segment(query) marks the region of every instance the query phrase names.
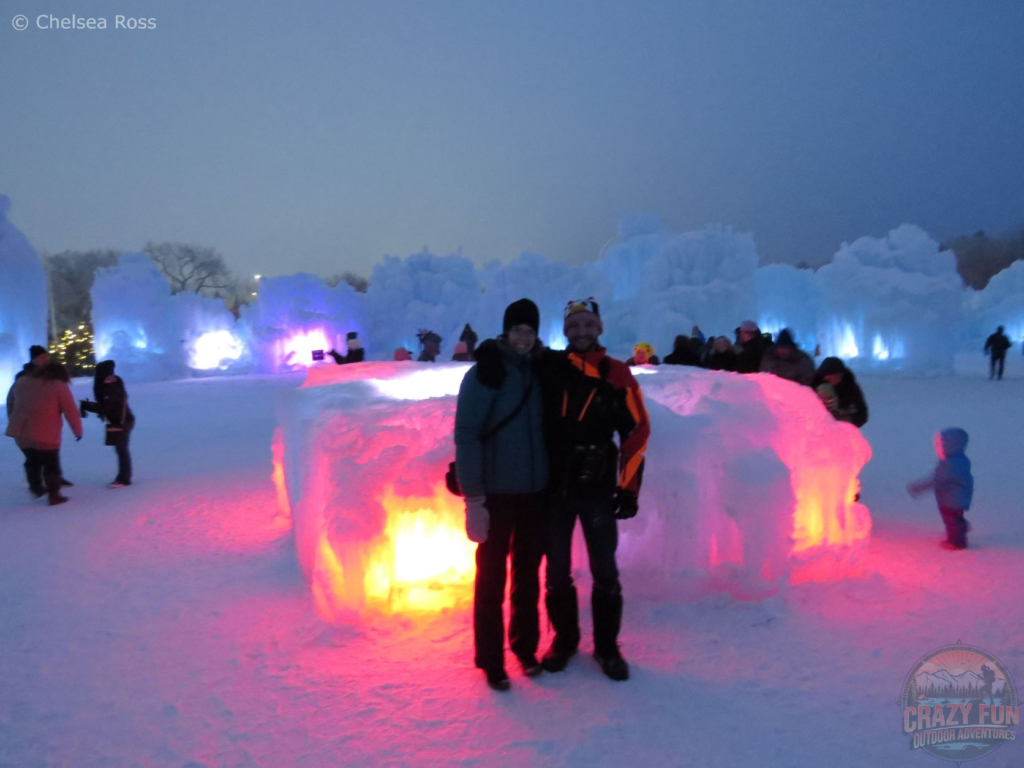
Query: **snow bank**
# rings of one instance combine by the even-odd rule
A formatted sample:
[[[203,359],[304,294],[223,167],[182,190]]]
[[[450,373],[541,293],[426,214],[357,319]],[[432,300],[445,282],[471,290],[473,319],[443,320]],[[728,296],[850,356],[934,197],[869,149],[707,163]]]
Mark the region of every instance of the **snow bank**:
[[[621,525],[620,559],[627,581],[656,585],[663,595],[678,594],[681,588],[724,590],[737,597],[757,597],[772,593],[788,580],[792,566],[836,548],[848,549],[870,535],[868,509],[853,502],[859,470],[870,457],[870,447],[854,427],[833,421],[810,390],[768,375],[744,376],[687,369],[637,369],[651,414],[652,428],[639,517]],[[394,611],[436,610],[465,598],[473,573],[473,546],[465,539],[461,500],[447,494],[442,481],[447,463],[455,456],[452,439],[456,394],[467,364],[371,363],[311,370],[303,388],[283,394],[279,407],[280,434],[275,443],[279,493],[292,517],[299,560],[323,617],[333,620],[366,608]]]
[[[0,386],[5,394],[16,374],[28,360],[29,347],[33,345],[47,346],[47,280],[42,261],[26,237],[7,217],[11,204],[9,197],[0,194]]]

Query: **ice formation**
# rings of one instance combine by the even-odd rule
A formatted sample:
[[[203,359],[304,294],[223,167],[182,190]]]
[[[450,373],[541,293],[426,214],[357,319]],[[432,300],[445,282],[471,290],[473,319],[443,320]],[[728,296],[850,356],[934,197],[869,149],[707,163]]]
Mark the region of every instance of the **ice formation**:
[[[129,365],[149,377],[208,373],[279,372],[332,364],[331,358],[314,359],[314,351],[344,350],[347,333],[358,333],[368,360],[390,360],[398,347],[419,353],[418,331],[429,328],[443,339],[438,362],[450,360],[465,323],[471,323],[481,340],[500,333],[503,308],[523,296],[533,299],[541,309],[541,341],[554,348],[563,346],[562,313],[566,300],[594,296],[601,304],[605,330],[602,340],[613,355],[628,359],[636,342],[646,341],[664,356],[677,334],[689,334],[695,324],[706,334],[730,337],[742,320],[755,319],[763,331],[775,334],[787,326],[804,350],[849,361],[853,368],[949,374],[956,349],[952,338],[975,346],[998,324],[1007,324],[1012,339],[1024,336],[1024,307],[1017,297],[1022,271],[1012,269],[995,278],[985,292],[966,292],[956,271],[955,258],[914,225],[903,225],[882,238],[865,237],[841,247],[831,262],[815,271],[783,265],[760,266],[753,236],[717,226],[686,233],[666,233],[654,217],[623,219],[617,239],[606,245],[598,261],[569,265],[526,252],[508,263],[492,262],[479,269],[463,255],[437,256],[426,251],[403,258],[387,256],[373,270],[368,291],[361,295],[344,282],[332,288],[316,276],[305,274],[263,279],[259,295],[236,322],[211,301],[167,296],[166,283],[143,255],[133,255],[113,272],[100,273],[95,302],[98,356],[125,356]],[[117,288],[105,288],[116,272]]]
[[[482,287],[480,275],[470,259],[455,255],[444,257],[423,252],[402,259],[389,255],[373,269],[370,279],[370,291],[366,294],[368,356],[378,359],[390,359],[396,348],[403,347],[412,351],[415,359],[420,345],[415,334],[421,329],[432,330],[442,337],[441,353],[437,361],[450,360],[455,344],[467,322],[477,325]],[[495,334],[496,330],[488,329],[484,333]]]
[[[47,346],[47,279],[42,261],[26,237],[7,217],[11,204],[8,196],[0,195],[0,386],[5,394],[16,374],[28,360],[29,347],[33,345]]]
[[[968,292],[964,298],[964,319],[962,337],[967,349],[974,352],[980,352],[988,336],[1000,325],[1004,326],[1004,331],[1014,345],[1024,345],[1024,261],[1017,261],[993,277],[983,290]],[[1014,350],[1019,352],[1020,346],[1015,346]]]
[[[856,428],[833,420],[810,390],[768,375],[744,376],[666,367],[646,370],[641,382],[653,421],[639,517],[621,526],[620,561],[628,579],[680,588],[720,589],[743,598],[770,594],[789,579],[792,569],[825,552],[848,551],[870,534],[868,509],[855,502],[858,472],[870,456],[870,448]],[[320,613],[331,620],[365,609],[402,612],[434,610],[464,599],[473,575],[473,548],[464,535],[461,500],[446,493],[443,472],[454,454],[452,434],[456,395],[467,364],[372,363],[310,370],[304,387],[284,393],[279,408],[280,432],[275,441],[275,475],[282,510],[292,516],[299,561],[311,584]]]
[[[96,275],[91,292],[93,308],[94,344],[96,360],[113,359],[117,362],[119,374],[129,380],[157,380],[185,376],[184,351],[169,283],[146,253],[129,253],[121,256],[117,265],[99,270]]]
[[[346,334],[353,331],[361,335],[365,328],[363,297],[344,281],[331,288],[321,278],[308,274],[296,274],[291,276],[262,279],[258,299],[242,310],[240,338],[247,340],[259,370],[269,373],[300,369],[314,365],[313,352],[335,350],[344,352]],[[321,364],[334,364],[329,357]]]
[[[819,320],[819,341],[823,354],[868,361],[875,364],[933,373],[951,373],[960,318],[963,284],[956,270],[955,257],[951,251],[944,251],[919,227],[904,224],[883,238],[863,237],[851,244],[843,244],[831,263],[818,269],[816,276],[821,292],[822,315]]]
[[[175,319],[179,330],[186,366],[193,372],[248,372],[252,370],[250,347],[244,326],[237,322],[222,300],[190,293],[179,293],[172,297],[175,313]]]

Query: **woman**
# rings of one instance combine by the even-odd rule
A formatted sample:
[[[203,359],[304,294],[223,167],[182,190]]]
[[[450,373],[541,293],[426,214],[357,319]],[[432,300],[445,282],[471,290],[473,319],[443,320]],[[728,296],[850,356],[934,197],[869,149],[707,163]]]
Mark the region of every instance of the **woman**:
[[[69,500],[61,494],[61,473],[59,453],[62,435],[63,419],[67,421],[78,441],[82,438],[82,422],[69,385],[69,374],[62,364],[51,362],[18,379],[10,391],[7,404],[9,419],[6,435],[13,438],[26,457],[25,469],[31,489],[38,499],[47,494],[50,505],[59,505]]]
[[[129,451],[129,440],[131,431],[135,424],[135,417],[128,405],[128,396],[122,379],[115,374],[115,363],[112,359],[97,363],[94,378],[95,409],[83,406],[83,410],[94,410],[107,425],[106,436],[106,444],[114,446],[118,459],[118,475],[108,487],[116,489],[132,485],[132,463]]]
[[[538,353],[539,310],[533,302],[523,298],[505,309],[502,334],[496,342],[501,355],[490,355],[466,373],[459,392],[455,424],[456,472],[466,498],[466,525],[469,538],[478,543],[474,603],[475,665],[484,671],[489,686],[496,690],[508,690],[510,683],[504,664],[504,632],[502,606],[504,596],[507,559],[511,553],[511,613],[508,640],[527,677],[543,672],[536,656],[539,640],[539,567],[543,552],[545,533],[544,491],[548,483],[548,460],[544,445],[541,392],[532,365]]]
[[[820,398],[824,394],[823,401],[827,399],[831,404],[826,403],[826,406],[837,420],[851,423],[860,429],[868,420],[868,409],[862,392],[854,375],[838,357],[827,357],[821,363],[811,381],[811,387],[818,391]],[[823,383],[831,385],[832,391],[819,389]]]

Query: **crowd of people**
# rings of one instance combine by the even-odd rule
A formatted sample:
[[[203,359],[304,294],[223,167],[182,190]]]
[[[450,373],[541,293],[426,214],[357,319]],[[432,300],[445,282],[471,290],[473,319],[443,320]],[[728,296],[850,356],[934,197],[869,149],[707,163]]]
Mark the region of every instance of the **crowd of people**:
[[[735,329],[733,341],[726,336],[706,337],[698,326],[694,326],[690,335],[675,336],[672,352],[660,361],[650,343],[638,342],[628,365],[674,365],[698,367],[711,370],[744,373],[765,372],[813,388],[829,412],[838,420],[848,422],[860,428],[868,421],[868,410],[863,393],[852,371],[838,357],[827,357],[816,367],[813,357],[797,345],[790,329],[783,329],[775,339],[763,332],[753,320],[745,320]]]
[[[6,398],[7,426],[6,435],[13,438],[25,457],[24,468],[29,490],[33,497],[47,500],[50,505],[59,505],[68,501],[62,490],[73,485],[63,474],[60,455],[64,421],[68,424],[77,441],[83,438],[83,419],[87,413],[96,413],[105,425],[105,444],[114,447],[118,462],[118,474],[108,488],[122,488],[132,484],[132,464],[129,449],[129,439],[136,419],[128,404],[128,396],[123,380],[115,374],[115,362],[109,359],[96,365],[93,386],[94,400],[83,400],[76,404],[70,386],[70,377],[65,366],[51,359],[46,347],[35,345],[29,351],[30,360],[16,376]]]

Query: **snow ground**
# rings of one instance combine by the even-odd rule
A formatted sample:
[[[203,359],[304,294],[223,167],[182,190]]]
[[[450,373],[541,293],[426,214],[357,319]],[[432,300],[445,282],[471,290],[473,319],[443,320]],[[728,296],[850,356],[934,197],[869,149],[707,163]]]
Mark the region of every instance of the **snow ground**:
[[[212,379],[129,386],[140,424],[133,438],[137,483],[127,490],[107,490],[116,462],[93,418],[82,443],[65,443],[64,472],[75,481],[70,503],[53,509],[26,501],[19,453],[10,439],[0,440],[0,766],[211,766],[458,765],[899,766],[935,764],[931,756],[910,752],[896,704],[904,678],[921,655],[959,639],[993,652],[1024,683],[1024,606],[1018,586],[1024,574],[1024,526],[1020,519],[1021,434],[1024,429],[1024,364],[1012,356],[1007,381],[988,382],[979,356],[955,379],[862,379],[872,416],[865,430],[875,455],[862,474],[863,500],[874,514],[874,537],[847,581],[797,584],[765,603],[742,603],[715,596],[694,602],[647,594],[627,580],[623,647],[634,673],[628,684],[607,681],[583,652],[564,674],[524,680],[511,665],[513,692],[493,694],[472,667],[469,613],[455,609],[426,624],[383,618],[361,627],[332,628],[318,618],[306,583],[298,572],[287,523],[277,516],[269,471],[275,393],[300,382],[295,376]],[[969,430],[977,489],[971,550],[952,554],[936,547],[943,531],[932,501],[908,499],[903,486],[932,467],[931,432],[955,424]],[[1011,742],[980,761],[985,766],[1022,765],[1021,746]]]

